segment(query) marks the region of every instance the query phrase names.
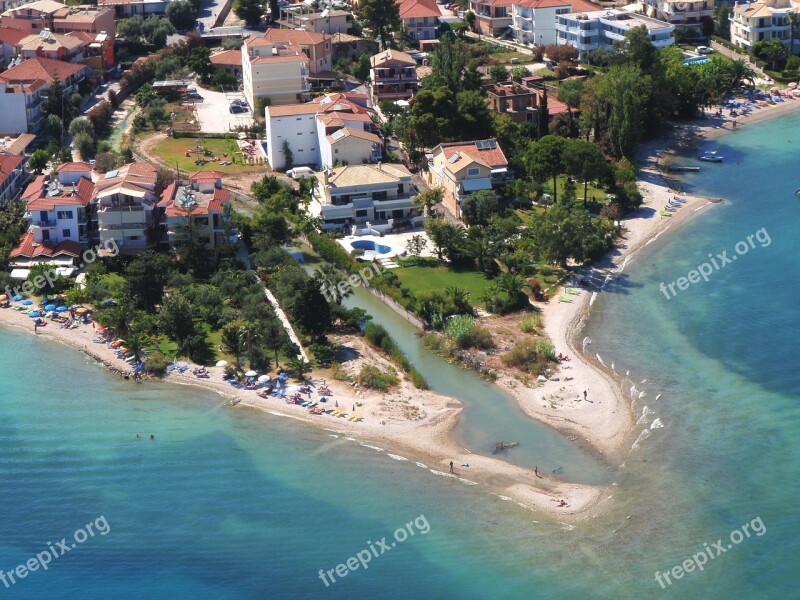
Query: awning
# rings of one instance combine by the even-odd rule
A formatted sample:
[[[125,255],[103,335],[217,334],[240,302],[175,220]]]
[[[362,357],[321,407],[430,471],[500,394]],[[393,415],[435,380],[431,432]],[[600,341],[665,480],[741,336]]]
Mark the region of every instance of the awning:
[[[11,270],[10,277],[13,279],[19,279],[26,280],[30,273],[29,269],[16,268]]]
[[[481,178],[479,179],[465,180],[461,183],[464,192],[471,192],[481,190],[488,190],[492,188],[491,181],[486,178]]]

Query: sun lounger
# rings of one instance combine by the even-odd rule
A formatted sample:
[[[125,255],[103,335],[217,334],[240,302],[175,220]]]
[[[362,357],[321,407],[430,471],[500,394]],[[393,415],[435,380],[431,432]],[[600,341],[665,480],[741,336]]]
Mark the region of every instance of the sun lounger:
[[[570,303],[572,303],[572,299],[565,296],[560,296],[559,298],[559,302]]]
[[[572,288],[566,290],[568,294],[575,295],[575,296],[580,295],[580,291],[576,289]]]
[[[672,213],[669,212],[665,210],[662,210],[660,213],[662,217],[669,217],[673,216]]]

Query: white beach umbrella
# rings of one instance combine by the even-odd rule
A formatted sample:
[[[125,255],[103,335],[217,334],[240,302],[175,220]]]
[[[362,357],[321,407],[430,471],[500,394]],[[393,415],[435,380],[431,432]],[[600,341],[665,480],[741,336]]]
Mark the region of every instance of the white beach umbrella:
[[[224,360],[221,360],[216,363],[217,368],[218,367],[224,367],[228,365],[228,362]]]
[[[271,380],[270,376],[265,374],[258,377],[258,382],[266,382]]]
[[[255,377],[257,374],[257,372],[253,370],[250,370],[245,373],[246,378],[247,377]]]

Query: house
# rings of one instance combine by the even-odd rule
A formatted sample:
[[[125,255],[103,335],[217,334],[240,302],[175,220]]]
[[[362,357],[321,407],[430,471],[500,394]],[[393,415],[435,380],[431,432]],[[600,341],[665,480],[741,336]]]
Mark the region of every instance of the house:
[[[707,35],[704,31],[704,25],[713,29],[715,0],[639,0],[637,11],[649,17],[664,21],[672,25],[677,32],[685,39],[704,39]]]
[[[437,38],[436,33],[440,23],[441,12],[435,0],[398,0],[400,17],[408,32],[412,43],[417,43],[422,40],[432,40]]]
[[[338,164],[356,164],[379,161],[382,154],[383,142],[376,132],[377,128],[371,116],[375,112],[367,107],[367,97],[361,94],[334,93],[321,96],[309,103],[279,106],[269,106],[265,109],[266,125],[267,157],[273,170],[286,169],[285,146],[290,149],[293,165],[310,165],[324,168]]]
[[[114,11],[109,8],[91,5],[79,5],[77,6],[66,6],[61,8],[53,13],[51,30],[57,33],[84,32],[94,34],[105,33],[113,39],[115,35],[115,24]]]
[[[28,34],[33,33],[37,33],[44,29],[52,29],[53,17],[56,11],[65,8],[64,4],[50,0],[39,0],[9,9],[0,14],[0,26],[13,28],[24,32]]]
[[[354,225],[388,225],[387,229],[395,225],[397,220],[410,220],[420,215],[417,208],[412,201],[417,192],[412,180],[412,174],[401,164],[379,164],[373,165],[351,165],[328,169],[316,174],[317,181],[308,210],[311,215],[320,219],[322,230],[338,229]]]
[[[284,44],[298,49],[308,57],[309,80],[313,86],[318,87],[329,85],[338,77],[333,71],[332,52],[332,37],[326,34],[303,30],[270,28],[262,37],[278,47]]]
[[[309,81],[309,57],[291,43],[274,43],[263,37],[248,38],[241,47],[242,59],[243,87],[245,96],[251,107],[255,108],[257,98],[266,98],[268,103],[274,105],[295,103],[303,100],[311,89]]]
[[[0,93],[3,99],[2,109],[0,113],[0,132],[11,133],[39,133],[43,128],[46,115],[42,112],[42,105],[47,91],[52,83],[58,79],[64,87],[64,91],[67,96],[77,91],[78,84],[88,73],[87,66],[37,57],[26,60],[0,74]]]
[[[357,62],[361,55],[365,54],[371,56],[375,54],[379,51],[379,45],[376,41],[345,33],[335,33],[332,37],[333,59],[334,64],[343,57]]]
[[[330,35],[336,33],[346,33],[353,28],[354,17],[351,12],[327,8],[320,12],[314,12],[304,13],[305,7],[304,3],[300,3],[281,8],[281,24],[293,30],[301,29],[309,32],[322,33]]]
[[[557,17],[557,26],[558,44],[569,45],[577,49],[581,60],[585,59],[588,52],[598,49],[612,50],[614,41],[623,40],[625,33],[636,27],[643,26],[647,29],[648,38],[656,48],[672,45],[675,41],[674,34],[675,27],[667,22],[619,9],[610,9],[587,12],[563,14]]]
[[[788,46],[790,38],[789,25],[787,19],[789,12],[797,12],[800,8],[794,8],[790,0],[758,0],[760,1],[744,4],[736,3],[731,18],[731,42],[735,45],[749,51],[756,42],[778,39],[784,44]],[[798,40],[795,39],[795,47]],[[795,34],[795,38],[799,37]]]
[[[508,162],[502,150],[494,139],[476,141],[443,143],[434,148],[428,161],[428,179],[430,185],[442,188],[444,193],[444,204],[455,217],[461,218],[460,204],[470,194],[479,190],[490,190],[513,179],[508,170]]]
[[[545,92],[543,88],[514,82],[500,82],[486,87],[487,96],[490,109],[496,112],[508,114],[515,123],[536,122],[540,103]],[[567,113],[569,109],[565,103],[559,101],[554,94],[549,94],[547,101],[548,114],[550,119],[561,114]]]
[[[158,204],[160,220],[166,232],[168,242],[173,250],[180,247],[182,241],[186,234],[186,228],[191,224],[196,232],[198,241],[211,251],[219,250],[228,240],[225,233],[225,222],[230,209],[230,192],[222,186],[222,174],[218,172],[197,172],[190,175],[187,181],[177,181],[170,184],[164,191]]]
[[[23,31],[9,27],[0,27],[0,68],[4,69],[17,54],[17,46],[28,34]]]
[[[383,100],[407,100],[414,96],[418,90],[420,83],[417,73],[416,62],[409,54],[392,49],[388,49],[371,57],[371,82],[373,103],[377,104]]]
[[[13,267],[12,274],[13,278],[18,275],[22,278],[27,278],[29,268],[39,264],[46,264],[58,267],[59,274],[68,275],[74,273],[82,248],[81,244],[70,240],[66,240],[55,244],[35,241],[33,231],[29,230],[22,235],[18,243],[11,251],[9,255],[9,266]]]
[[[475,29],[480,33],[496,37],[500,37],[506,35],[511,32],[512,16],[512,6],[514,2],[519,0],[470,0],[469,5],[469,9],[475,16]]]
[[[30,221],[29,231],[33,233],[33,242],[40,244],[58,244],[65,241],[71,241],[80,245],[89,244],[91,232],[90,222],[91,204],[94,192],[94,183],[84,175],[91,174],[91,166],[87,172],[81,172],[77,180],[71,178],[69,183],[63,183],[58,177],[50,179],[40,174],[24,191],[21,198],[26,204],[26,216]]]
[[[227,72],[237,77],[237,79],[242,79],[242,52],[238,49],[233,49],[229,50],[224,50],[210,56],[210,60],[216,71]]]
[[[116,19],[125,18],[137,15],[145,16],[154,15],[164,15],[170,0],[98,0],[98,6],[113,10]]]
[[[558,15],[586,11],[599,10],[601,7],[586,0],[517,0],[511,6],[511,28],[513,36],[519,43],[543,46],[557,43],[556,24]]]
[[[19,195],[22,185],[28,180],[28,176],[24,169],[28,157],[21,155],[5,153],[0,153],[0,201],[5,201],[15,199]]]
[[[144,249],[153,243],[157,235],[154,211],[159,199],[155,193],[156,179],[156,169],[145,163],[131,163],[104,174],[95,184],[94,201],[96,205],[98,240],[103,245],[116,243],[122,252],[134,252]]]
[[[25,59],[32,58],[37,56],[49,59],[80,63],[85,59],[84,52],[86,45],[84,41],[73,35],[59,34],[53,33],[48,29],[44,29],[37,34],[31,34],[22,39],[17,46],[18,55]]]
[[[111,69],[115,66],[114,51],[114,38],[105,32],[93,33],[82,31],[73,31],[67,35],[81,40],[84,44],[84,56],[83,63],[92,68],[97,73],[102,73]]]

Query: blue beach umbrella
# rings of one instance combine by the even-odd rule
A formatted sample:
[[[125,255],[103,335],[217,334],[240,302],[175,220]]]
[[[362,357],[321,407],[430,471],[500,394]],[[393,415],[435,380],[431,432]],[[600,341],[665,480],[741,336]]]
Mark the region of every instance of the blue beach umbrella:
[[[37,318],[41,316],[39,311],[33,311],[29,313],[29,317],[32,318]]]
[[[51,311],[55,309],[56,308],[55,305],[51,304],[47,304],[45,307],[46,312],[47,311]]]
[[[20,295],[15,295],[12,299],[17,302],[23,300],[23,297]]]
[[[63,306],[60,306],[54,309],[58,312],[64,312],[68,310],[67,307]]]
[[[23,305],[28,306],[33,304],[33,301],[29,300],[25,300],[23,303]]]

